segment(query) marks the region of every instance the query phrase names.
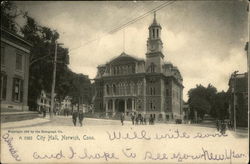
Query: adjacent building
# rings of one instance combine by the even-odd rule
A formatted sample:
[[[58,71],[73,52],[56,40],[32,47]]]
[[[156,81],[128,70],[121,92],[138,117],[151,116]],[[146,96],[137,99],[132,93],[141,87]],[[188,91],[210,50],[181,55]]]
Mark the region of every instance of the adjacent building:
[[[1,84],[1,91],[0,95],[1,103],[1,111],[7,111],[13,109],[23,111],[27,111],[29,108],[27,104],[28,93],[29,61],[29,57],[30,51],[32,44],[25,40],[20,36],[2,27],[1,28]]]
[[[160,24],[157,23],[155,15],[153,22],[149,27],[149,36],[147,42],[147,51],[145,55],[146,59],[141,59],[123,52],[120,55],[104,64],[97,67],[98,71],[95,79],[94,88],[94,104],[95,112],[103,113],[107,116],[114,117],[122,112],[124,112],[127,117],[133,112],[139,113],[147,117],[152,114],[158,121],[182,119],[183,90],[182,77],[178,68],[171,63],[164,60],[165,54],[163,54],[163,43],[161,39],[161,32],[162,28]]]
[[[234,122],[234,116],[236,113],[236,126],[240,126],[247,127],[248,121],[248,73],[244,73],[240,74],[235,73],[231,75],[229,82],[229,86],[228,93],[230,94],[229,105],[229,116],[231,121]]]
[[[42,90],[40,95],[37,100],[38,111],[41,112],[42,112],[42,107],[47,110],[49,111],[49,110],[51,106],[51,96],[48,92],[47,94],[44,90]]]

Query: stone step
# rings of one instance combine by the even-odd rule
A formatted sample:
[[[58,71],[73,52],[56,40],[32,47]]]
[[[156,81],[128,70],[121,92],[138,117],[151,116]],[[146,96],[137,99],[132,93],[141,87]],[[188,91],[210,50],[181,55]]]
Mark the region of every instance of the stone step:
[[[7,112],[1,113],[1,121],[2,123],[7,122],[12,122],[16,121],[27,120],[39,117],[39,113],[38,112],[26,111],[24,112]]]

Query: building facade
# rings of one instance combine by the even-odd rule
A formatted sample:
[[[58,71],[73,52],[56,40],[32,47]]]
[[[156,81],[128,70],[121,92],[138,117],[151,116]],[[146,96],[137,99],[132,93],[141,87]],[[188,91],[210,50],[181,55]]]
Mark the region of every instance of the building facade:
[[[182,119],[183,86],[182,83],[183,80],[178,68],[169,62],[164,61],[164,55],[162,51],[163,47],[163,43],[161,39],[161,26],[157,22],[155,16],[153,22],[149,27],[149,36],[147,42],[146,60],[129,55],[123,52],[122,54],[103,65],[99,65],[94,85],[95,86],[94,103],[95,112],[105,113],[106,116],[114,117],[123,111],[128,118],[132,112],[140,113],[148,118],[151,113],[158,121]]]
[[[37,100],[38,111],[41,112],[42,107],[47,110],[49,111],[49,110],[51,106],[51,96],[48,92],[47,94],[44,90],[42,90],[40,95]]]
[[[234,122],[234,116],[236,112],[236,126],[239,127],[237,126],[247,127],[248,121],[248,74],[246,73],[242,73],[244,74],[232,74],[229,81],[229,87],[228,92],[230,96],[229,101],[229,117],[232,122]]]
[[[1,96],[1,111],[7,111],[13,109],[23,111],[27,111],[29,108],[27,104],[28,92],[28,88],[29,66],[29,58],[30,50],[32,45],[28,42],[18,35],[11,32],[1,26]]]

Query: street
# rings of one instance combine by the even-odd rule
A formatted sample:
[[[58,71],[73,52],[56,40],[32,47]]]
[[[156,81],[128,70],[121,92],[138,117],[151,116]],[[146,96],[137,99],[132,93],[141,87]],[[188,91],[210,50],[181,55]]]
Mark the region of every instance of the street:
[[[62,162],[63,159],[69,163],[75,155],[70,155],[70,152],[76,154],[85,153],[88,159],[77,157],[73,159],[78,162],[88,162],[92,157],[91,153],[99,153],[98,158],[92,162],[118,161],[118,160],[134,162],[142,162],[146,160],[153,161],[151,160],[165,159],[165,162],[175,163],[181,161],[192,162],[191,156],[205,152],[209,152],[217,154],[226,153],[231,153],[230,157],[224,158],[223,156],[223,161],[228,162],[240,161],[243,162],[248,160],[247,152],[248,142],[247,132],[238,134],[228,130],[225,135],[221,135],[214,127],[207,127],[197,124],[169,124],[157,123],[154,125],[132,125],[130,121],[125,121],[122,127],[120,120],[111,120],[88,118],[84,118],[83,127],[80,127],[78,122],[76,127],[73,126],[72,117],[58,116],[54,116],[51,120],[49,117],[43,118],[39,118],[23,121],[10,122],[2,124],[2,138],[9,142],[8,138],[13,137],[13,143],[18,151],[19,155],[23,157],[24,161],[28,161],[33,153],[33,157],[39,162],[49,162],[49,159],[46,160],[37,158],[37,153],[55,153],[59,151],[58,162]],[[117,155],[115,159],[99,159],[101,151],[110,152]],[[124,151],[128,153],[132,151],[138,155],[133,161]],[[191,157],[179,157],[175,155],[177,152],[186,153]],[[170,159],[166,159],[166,153],[174,157]],[[7,150],[7,144],[3,144],[3,150]],[[205,158],[195,162],[204,162]],[[9,156],[5,159],[12,161]],[[110,157],[112,153],[107,156]],[[35,157],[33,152],[36,153]]]
[[[121,125],[121,122],[118,120],[112,120],[102,119],[88,118],[84,118],[83,121],[83,126],[87,126],[104,125]],[[41,126],[73,126],[72,117],[73,116],[54,116],[52,119],[52,121],[44,124]],[[131,125],[131,123],[130,121],[126,121],[125,120],[124,125]],[[79,121],[78,123],[77,121],[77,126],[79,126]],[[78,119],[76,120],[78,121]]]
[[[10,122],[6,123],[2,123],[2,129],[13,129],[17,128],[36,127],[38,128],[43,127],[62,127],[64,128],[73,127],[72,116],[53,116],[51,119],[47,114],[46,118],[42,118],[42,117],[34,119],[23,121]],[[209,125],[209,123],[195,124],[173,124],[161,123],[157,123],[154,125],[132,125],[132,121],[124,121],[124,126],[127,127],[137,127],[142,128],[149,127],[156,128],[160,127],[169,128],[173,127],[174,128],[176,127],[187,130],[191,130],[203,132],[217,132],[216,129],[215,125],[212,121]],[[84,118],[83,121],[83,127],[81,127],[77,119],[77,126],[75,127],[83,128],[86,126],[105,126],[103,127],[111,126],[122,127],[121,125],[121,121],[119,120],[99,119],[95,118]],[[238,128],[236,133],[232,130],[227,130],[227,133],[229,133],[238,138],[247,138],[248,136],[248,130],[245,128]]]

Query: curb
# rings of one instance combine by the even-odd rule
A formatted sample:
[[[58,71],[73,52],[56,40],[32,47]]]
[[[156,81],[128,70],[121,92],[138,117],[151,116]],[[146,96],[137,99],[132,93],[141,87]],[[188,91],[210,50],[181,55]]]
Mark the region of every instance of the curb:
[[[30,123],[22,124],[22,121],[16,121],[18,122],[23,125],[16,126],[14,125],[15,126],[11,125],[6,125],[4,124],[9,124],[9,122],[7,123],[3,123],[1,124],[1,128],[2,130],[7,129],[22,128],[30,127],[40,125],[42,125],[52,121],[53,120],[45,119],[44,120],[44,121],[36,123]],[[37,119],[42,119],[40,118],[36,118],[31,120],[35,121]],[[27,121],[26,119],[25,121]],[[29,121],[31,121],[30,119]]]

